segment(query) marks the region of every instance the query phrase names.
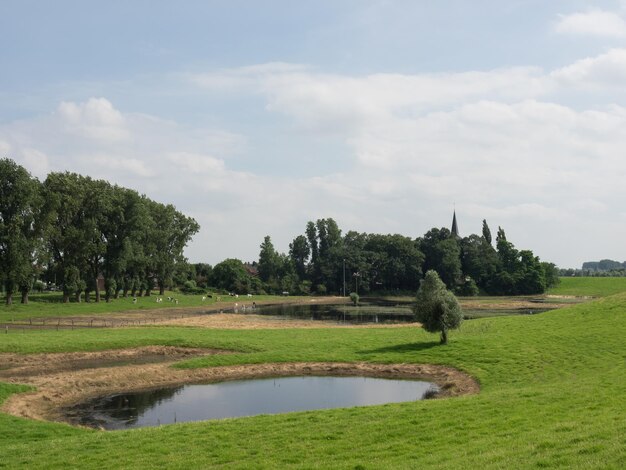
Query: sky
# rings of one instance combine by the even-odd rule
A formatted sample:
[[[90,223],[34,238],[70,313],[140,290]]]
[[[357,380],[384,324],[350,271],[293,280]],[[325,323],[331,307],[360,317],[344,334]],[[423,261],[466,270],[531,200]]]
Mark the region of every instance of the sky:
[[[195,218],[202,227],[184,252],[190,261],[215,264],[227,258],[256,261],[266,234],[279,252],[288,252],[290,241],[304,233],[307,221],[333,217],[343,232],[396,233],[415,238],[434,227],[450,227],[455,208],[461,236],[480,232],[485,218],[494,234],[500,225],[517,249],[530,249],[542,259],[566,268],[605,258],[626,260],[626,1],[528,0],[427,1],[375,0],[258,0],[156,1],[0,0],[0,157],[11,158],[42,180],[52,171],[71,171],[131,188]]]

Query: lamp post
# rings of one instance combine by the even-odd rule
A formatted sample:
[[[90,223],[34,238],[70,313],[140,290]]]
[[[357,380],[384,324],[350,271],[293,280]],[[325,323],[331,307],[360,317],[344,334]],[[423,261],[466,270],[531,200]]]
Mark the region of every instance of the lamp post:
[[[343,295],[345,298],[346,294],[346,283],[345,266],[345,257],[343,260]]]

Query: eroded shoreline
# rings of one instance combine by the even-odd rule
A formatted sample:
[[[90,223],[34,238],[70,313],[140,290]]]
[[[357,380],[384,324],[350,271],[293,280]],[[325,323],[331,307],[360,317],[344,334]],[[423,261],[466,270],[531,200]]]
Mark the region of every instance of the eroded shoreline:
[[[11,366],[0,371],[0,381],[26,384],[35,387],[34,391],[12,395],[2,406],[0,410],[11,415],[34,419],[73,423],[66,410],[80,403],[97,397],[126,392],[139,391],[195,383],[282,376],[312,375],[361,376],[387,378],[407,378],[431,381],[441,387],[437,397],[449,397],[479,393],[479,384],[474,378],[454,368],[439,365],[419,364],[328,363],[324,362],[258,364],[214,367],[194,369],[178,369],[170,366],[184,358],[212,354],[223,354],[227,351],[152,346],[144,348],[135,348],[87,353],[58,353],[53,355],[36,355],[22,356],[22,364],[16,356]],[[70,370],[80,363],[87,364],[105,364],[105,366],[87,367]],[[53,360],[45,363],[43,356]]]

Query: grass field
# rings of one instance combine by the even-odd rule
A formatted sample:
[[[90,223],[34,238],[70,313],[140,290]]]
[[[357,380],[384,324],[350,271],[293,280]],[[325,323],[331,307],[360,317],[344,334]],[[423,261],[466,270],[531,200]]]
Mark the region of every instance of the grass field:
[[[548,294],[554,295],[583,296],[602,297],[626,291],[626,277],[561,277],[559,285],[549,290]]]
[[[204,307],[208,309],[232,307],[236,302],[250,304],[254,301],[258,303],[265,302],[275,303],[296,301],[304,298],[262,295],[257,295],[252,298],[242,296],[237,298],[226,295],[219,296],[221,302],[217,302],[218,295],[202,300],[203,295],[184,295],[168,291],[162,296],[154,294],[148,297],[138,297],[136,304],[131,297],[114,299],[107,303],[104,299],[99,303],[92,302],[70,303],[66,304],[62,303],[62,295],[58,293],[35,294],[30,296],[30,304],[24,305],[19,303],[19,296],[14,299],[14,303],[9,306],[4,305],[4,298],[0,296],[0,322],[21,321],[30,318],[54,318],[85,315],[97,316],[109,313],[116,313],[130,311],[137,311],[158,310],[168,308]],[[178,304],[166,301],[168,296],[179,300]],[[156,298],[164,298],[163,302],[157,303]]]
[[[105,432],[80,429],[62,424],[30,421],[0,413],[0,468],[196,468],[217,467],[240,468],[587,468],[626,468],[626,292],[538,315],[480,319],[465,322],[460,331],[452,333],[449,346],[438,346],[437,337],[415,328],[263,330],[216,330],[195,328],[157,327],[64,331],[29,331],[21,335],[0,335],[0,352],[80,351],[148,345],[202,346],[237,350],[236,354],[197,358],[178,364],[182,368],[270,362],[321,361],[448,364],[468,372],[481,382],[479,395],[370,407],[309,412],[172,425],[128,431]],[[21,385],[1,384],[0,400],[25,389]],[[613,288],[594,285],[596,296]]]

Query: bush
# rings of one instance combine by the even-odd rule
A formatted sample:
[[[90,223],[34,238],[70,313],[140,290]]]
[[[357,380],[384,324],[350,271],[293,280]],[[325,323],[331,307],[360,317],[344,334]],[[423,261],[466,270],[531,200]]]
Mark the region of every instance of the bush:
[[[182,287],[180,287],[180,291],[186,294],[197,294],[197,295],[206,293],[206,289],[199,287],[197,287],[196,282],[192,280],[189,280],[184,283]]]
[[[456,294],[460,296],[464,296],[468,297],[477,296],[479,293],[479,289],[474,280],[469,276],[461,285],[457,286],[456,290]]]
[[[351,292],[349,296],[354,305],[357,306],[359,302],[359,295],[354,292]]]
[[[324,295],[327,293],[327,289],[325,285],[321,284],[318,284],[315,289],[316,293],[320,295]]]

